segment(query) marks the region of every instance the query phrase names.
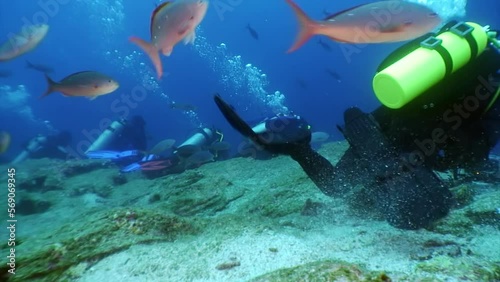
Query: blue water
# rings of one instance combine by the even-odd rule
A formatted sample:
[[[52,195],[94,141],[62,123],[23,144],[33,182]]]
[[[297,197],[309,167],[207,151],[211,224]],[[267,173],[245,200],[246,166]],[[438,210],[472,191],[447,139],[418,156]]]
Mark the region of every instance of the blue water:
[[[134,45],[128,42],[128,36],[135,35],[148,40],[150,15],[155,5],[154,1],[89,0],[85,1],[69,0],[39,1],[1,1],[0,6],[0,39],[7,40],[9,34],[18,32],[24,23],[49,23],[50,30],[46,38],[35,50],[12,61],[0,64],[0,69],[13,71],[12,77],[0,78],[0,85],[7,85],[14,89],[23,84],[29,94],[23,102],[9,106],[5,97],[0,97],[0,129],[11,133],[13,145],[3,157],[6,161],[21,150],[21,144],[37,134],[46,134],[56,130],[70,130],[74,135],[72,147],[79,152],[88,142],[87,132],[93,132],[94,139],[102,121],[139,114],[146,119],[150,146],[165,138],[173,138],[182,141],[198,126],[216,126],[224,131],[227,139],[234,142],[241,140],[240,136],[230,128],[217,109],[212,99],[215,92],[221,93],[246,119],[257,120],[286,108],[305,117],[312,125],[314,131],[327,131],[335,141],[343,139],[334,126],[342,123],[342,113],[346,107],[357,106],[368,112],[379,106],[371,88],[371,81],[378,64],[400,44],[372,45],[365,47],[348,61],[342,54],[339,43],[323,40],[332,47],[332,52],[324,51],[314,38],[293,54],[284,54],[294,40],[297,29],[295,17],[284,1],[234,1],[224,0],[212,1],[200,29],[201,34],[194,46],[177,45],[171,57],[162,57],[164,72],[168,74],[160,81],[155,80],[149,59]],[[47,89],[46,81],[41,73],[25,68],[25,60],[47,65],[55,69],[51,77],[57,81],[72,73],[85,70],[99,71],[114,76],[121,86],[115,93],[103,96],[93,101],[82,98],[67,98],[55,93],[41,100],[37,98]],[[500,28],[500,11],[496,0],[468,2],[465,19],[496,28]],[[323,17],[323,10],[337,11],[366,1],[319,1],[297,1],[310,16],[317,19]],[[120,99],[145,85],[150,89],[143,100],[128,108]],[[172,101],[196,105],[199,109],[195,116],[170,109],[167,105]],[[260,84],[268,95],[279,91],[284,95],[284,99],[272,104],[254,90]],[[246,80],[223,82],[223,76],[253,79],[253,87],[247,87]],[[260,39],[255,41],[244,27],[249,23],[259,33]],[[56,3],[58,9],[48,14],[39,3]],[[339,83],[324,71],[328,68],[335,71],[344,79]],[[308,85],[304,90],[298,84],[299,78]],[[229,6],[229,11],[221,12],[221,5]],[[228,61],[241,56],[232,66]],[[19,112],[31,109],[31,115]]]

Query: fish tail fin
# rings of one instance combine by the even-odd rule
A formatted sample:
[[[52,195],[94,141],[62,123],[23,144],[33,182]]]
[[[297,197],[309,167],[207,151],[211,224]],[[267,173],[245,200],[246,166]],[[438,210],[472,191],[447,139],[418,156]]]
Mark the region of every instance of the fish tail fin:
[[[288,49],[287,53],[293,52],[299,48],[311,37],[316,33],[316,29],[317,23],[313,20],[308,17],[300,7],[291,0],[285,0],[291,7],[294,11],[296,15],[299,22],[300,29],[296,39],[293,45]]]
[[[53,92],[54,92],[54,87],[57,83],[50,78],[47,74],[44,74],[47,82],[48,84],[47,90],[39,97],[40,99],[45,97],[46,96],[47,96]]]
[[[159,80],[162,77],[163,73],[162,65],[159,54],[159,51],[155,46],[148,42],[140,38],[132,36],[129,40],[140,47],[147,54],[151,60],[154,66]]]

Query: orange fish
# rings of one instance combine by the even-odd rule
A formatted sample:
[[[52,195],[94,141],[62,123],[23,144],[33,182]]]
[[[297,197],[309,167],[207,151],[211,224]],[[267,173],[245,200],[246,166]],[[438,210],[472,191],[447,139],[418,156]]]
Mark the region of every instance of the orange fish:
[[[163,55],[168,56],[172,53],[173,47],[178,43],[183,40],[185,44],[190,43],[194,43],[195,37],[195,29],[202,21],[206,13],[208,6],[208,0],[178,0],[174,2],[165,2],[158,6],[152,13],[150,27],[151,43],[137,37],[130,37],[129,40],[137,45],[147,53],[154,65],[159,79],[163,75],[163,71],[159,53],[161,51]]]
[[[111,93],[116,90],[119,86],[118,82],[106,75],[93,71],[82,71],[84,72],[79,72],[69,75],[59,82],[54,82],[51,78],[46,75],[45,76],[49,85],[47,91],[39,98],[42,98],[54,92],[60,92],[65,96],[81,96],[86,97],[92,100],[99,96]]]
[[[299,21],[300,29],[299,33],[295,42],[288,51],[288,53],[295,51],[299,48],[311,37],[315,35],[324,35],[335,41],[349,43],[371,43],[394,42],[409,40],[416,38],[425,34],[437,27],[441,20],[435,12],[425,6],[419,4],[403,1],[380,1],[359,6],[343,11],[334,14],[321,21],[315,21],[311,19],[291,0],[285,0],[293,9]]]
[[[45,37],[49,29],[49,25],[43,24],[41,25],[35,25],[25,26],[22,31],[22,32],[11,37],[8,42],[6,42],[0,46],[0,61],[5,61],[13,59],[26,53],[34,49]]]

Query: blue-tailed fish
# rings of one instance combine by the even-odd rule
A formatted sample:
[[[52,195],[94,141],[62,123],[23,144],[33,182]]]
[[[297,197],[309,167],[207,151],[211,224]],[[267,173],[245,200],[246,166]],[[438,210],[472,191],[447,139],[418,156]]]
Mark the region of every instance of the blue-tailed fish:
[[[321,21],[316,21],[309,18],[302,10],[302,9],[291,0],[285,0],[293,9],[299,21],[300,30],[295,42],[288,51],[288,53],[295,51],[299,48],[311,37],[315,35],[324,35],[335,41],[349,43],[372,43],[395,42],[409,40],[419,37],[431,31],[438,26],[441,21],[440,17],[432,10],[425,6],[419,4],[396,0],[397,1],[380,1],[368,4],[357,6],[331,15]]]
[[[0,46],[0,61],[7,61],[13,59],[26,53],[34,49],[45,37],[49,29],[49,25],[43,24],[41,25],[29,25],[24,27],[21,32],[10,37],[8,41],[1,45]]]
[[[86,97],[92,100],[99,96],[111,93],[117,89],[120,85],[113,78],[101,73],[93,71],[82,71],[70,75],[58,82],[53,81],[49,76],[45,75],[48,83],[48,88],[44,94],[40,98],[44,97],[54,92],[59,92],[66,96],[81,96]]]
[[[185,44],[194,42],[196,37],[195,32],[196,27],[201,23],[206,13],[208,6],[208,0],[179,0],[171,2],[164,2],[155,9],[152,14],[150,27],[151,43],[137,37],[130,37],[130,40],[144,50],[152,61],[157,73],[159,79],[163,74],[163,70],[159,54],[159,52],[168,57],[171,54],[174,46],[182,40]]]

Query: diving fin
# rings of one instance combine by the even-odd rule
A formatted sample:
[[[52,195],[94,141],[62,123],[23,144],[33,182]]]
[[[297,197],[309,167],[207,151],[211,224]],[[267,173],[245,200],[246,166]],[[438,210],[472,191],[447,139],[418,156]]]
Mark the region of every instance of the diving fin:
[[[407,229],[417,229],[425,227],[435,220],[444,216],[448,213],[451,203],[451,194],[432,170],[424,166],[413,166],[409,169],[402,156],[383,134],[378,124],[372,116],[363,112],[357,108],[350,108],[344,113],[345,127],[342,132],[349,143],[352,151],[359,161],[357,171],[366,187],[374,192],[379,210],[383,213],[390,224],[398,228]],[[342,173],[337,165],[336,174]]]
[[[125,151],[119,152],[121,151],[101,150],[98,151],[90,151],[85,154],[88,158],[93,159],[104,159],[117,160],[129,157],[138,156],[141,152],[137,150],[131,150]]]
[[[221,98],[219,94],[214,95],[214,100],[217,105],[219,109],[231,126],[241,134],[246,137],[250,139],[259,145],[265,145],[263,142],[247,123],[237,114],[232,106],[227,103]]]

